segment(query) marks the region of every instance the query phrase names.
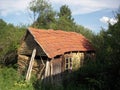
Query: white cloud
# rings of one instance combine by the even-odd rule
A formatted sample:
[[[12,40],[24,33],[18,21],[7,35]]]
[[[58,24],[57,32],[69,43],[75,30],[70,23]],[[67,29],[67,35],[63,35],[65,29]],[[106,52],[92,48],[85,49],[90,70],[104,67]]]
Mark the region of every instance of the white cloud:
[[[100,17],[100,21],[107,24],[109,23],[113,25],[116,23],[117,23],[118,20],[114,18],[111,18],[104,16],[101,18]]]
[[[106,9],[111,9],[118,8],[120,4],[120,0],[50,0],[52,4],[56,4],[58,6],[65,4],[69,6],[72,11],[73,15],[76,15],[81,14],[94,12],[100,10],[104,9],[108,8]]]
[[[23,13],[27,8],[28,4],[30,1],[31,0],[0,0],[0,15],[5,16],[6,16],[11,13],[14,13],[19,14],[17,13],[22,11]]]
[[[109,19],[109,17],[103,16],[104,17],[100,18],[100,21],[104,23],[108,23]]]
[[[120,4],[120,0],[49,0],[54,7],[54,8],[58,8],[62,5],[65,4],[69,6],[71,10],[73,15],[75,15],[89,13],[104,9],[109,8],[107,9],[111,9],[118,8],[118,7]],[[22,11],[23,13],[26,10],[28,5],[31,0],[0,0],[0,15],[5,16],[6,16],[11,13]]]

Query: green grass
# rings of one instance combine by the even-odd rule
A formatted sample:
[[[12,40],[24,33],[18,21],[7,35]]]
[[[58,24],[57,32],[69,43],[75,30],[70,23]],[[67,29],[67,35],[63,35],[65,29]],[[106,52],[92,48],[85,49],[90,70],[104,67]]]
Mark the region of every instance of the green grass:
[[[0,90],[87,90],[85,86],[83,85],[76,86],[71,84],[73,83],[68,83],[65,88],[63,85],[56,86],[58,85],[50,85],[52,84],[43,85],[42,86],[41,81],[35,81],[37,80],[33,77],[31,81],[30,82],[26,82],[24,81],[24,77],[20,77],[20,76],[17,71],[17,70],[11,67],[7,68],[9,67],[3,67],[5,68],[0,68]]]
[[[0,68],[0,90],[34,90],[32,84],[33,83],[27,83],[22,79],[20,77],[17,72],[18,71],[12,68]]]

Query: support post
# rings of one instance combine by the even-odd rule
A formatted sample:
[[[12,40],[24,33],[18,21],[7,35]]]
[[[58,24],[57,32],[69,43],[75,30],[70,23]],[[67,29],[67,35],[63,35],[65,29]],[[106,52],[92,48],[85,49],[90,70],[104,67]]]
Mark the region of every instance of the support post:
[[[54,76],[53,71],[53,63],[51,62],[50,66],[51,64],[51,83],[53,83],[53,74]]]
[[[45,65],[41,57],[41,61],[43,65],[43,66],[39,74],[38,75],[38,80],[39,78],[43,79],[42,76],[42,74],[45,68]]]
[[[45,72],[44,82],[47,83],[50,79],[50,63],[47,59],[46,65]]]
[[[31,76],[32,68],[34,63],[34,59],[36,54],[36,50],[35,47],[32,53],[31,59],[30,60],[29,65],[26,76],[26,81],[29,81]]]
[[[50,70],[49,62],[47,59],[46,65],[45,74],[45,78],[49,76],[49,71],[50,73],[49,68]]]

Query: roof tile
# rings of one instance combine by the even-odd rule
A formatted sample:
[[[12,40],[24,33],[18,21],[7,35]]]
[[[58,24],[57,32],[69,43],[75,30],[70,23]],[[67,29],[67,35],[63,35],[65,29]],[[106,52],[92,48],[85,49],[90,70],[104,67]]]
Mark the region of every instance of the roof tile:
[[[28,28],[28,30],[33,36],[36,41],[41,47],[50,59],[51,58],[52,58],[58,55],[64,54],[65,52],[76,51],[94,51],[94,49],[90,43],[83,35],[73,32],[69,32],[58,30],[48,30],[38,29],[32,28]]]

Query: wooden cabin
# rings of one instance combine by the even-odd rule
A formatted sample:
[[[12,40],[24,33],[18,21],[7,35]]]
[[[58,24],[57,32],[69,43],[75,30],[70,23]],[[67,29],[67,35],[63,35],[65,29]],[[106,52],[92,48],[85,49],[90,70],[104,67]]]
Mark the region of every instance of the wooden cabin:
[[[47,30],[31,28],[28,28],[26,32],[26,34],[23,40],[22,41],[20,48],[18,50],[18,64],[19,72],[24,75],[26,75],[26,80],[29,80],[31,75],[31,73],[33,73],[37,75],[37,78],[45,79],[46,78],[51,77],[52,80],[60,80],[62,77],[62,73],[65,72],[70,72],[76,70],[81,67],[84,63],[85,62],[85,58],[90,58],[92,61],[93,57],[94,59],[95,51],[93,47],[89,41],[82,35],[74,32],[68,32],[60,30]],[[57,77],[53,77],[57,75],[58,75]]]

